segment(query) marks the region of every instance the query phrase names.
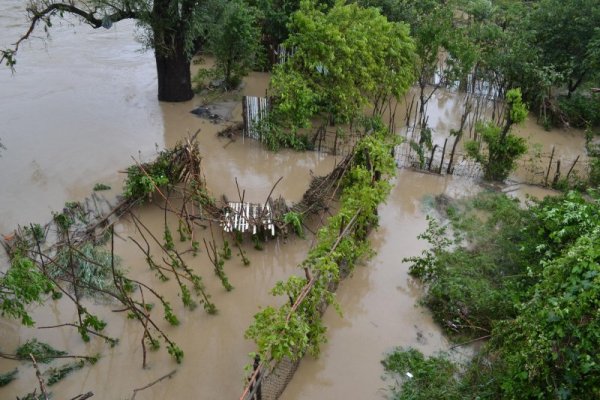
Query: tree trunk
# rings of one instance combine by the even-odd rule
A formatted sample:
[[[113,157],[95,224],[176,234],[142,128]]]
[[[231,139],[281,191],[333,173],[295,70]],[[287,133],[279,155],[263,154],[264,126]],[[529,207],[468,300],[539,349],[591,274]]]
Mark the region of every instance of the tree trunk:
[[[172,52],[168,55],[164,55],[157,51],[155,53],[158,81],[158,100],[168,102],[180,102],[192,99],[194,95],[191,84],[190,62],[187,57],[183,48],[183,43],[176,45],[176,51]]]
[[[194,95],[191,85],[190,59],[185,51],[186,27],[185,21],[189,16],[191,2],[174,2],[170,0],[153,0],[152,11],[150,17],[153,36],[158,82],[158,101],[180,102],[192,99]],[[179,8],[174,15],[173,4],[179,4]]]

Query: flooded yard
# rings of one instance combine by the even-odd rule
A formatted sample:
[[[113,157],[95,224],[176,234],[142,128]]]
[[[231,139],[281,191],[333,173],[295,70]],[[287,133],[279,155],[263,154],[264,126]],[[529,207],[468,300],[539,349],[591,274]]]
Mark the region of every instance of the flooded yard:
[[[170,146],[198,131],[203,173],[212,196],[237,199],[236,178],[248,201],[263,202],[278,179],[283,178],[274,190],[274,197],[283,196],[289,203],[300,200],[313,175],[325,175],[340,158],[314,152],[269,151],[250,139],[233,141],[215,135],[229,123],[214,124],[189,112],[203,102],[201,97],[173,105],[156,101],[156,73],[152,53],[140,53],[133,23],[116,24],[111,30],[93,31],[88,26],[63,24],[52,29],[52,39],[30,41],[20,50],[16,74],[0,68],[0,140],[7,150],[0,150],[0,233],[9,234],[18,225],[48,222],[54,210],[61,210],[66,201],[83,201],[97,182],[113,186],[109,199],[122,190],[123,171],[137,159],[148,160],[159,150]],[[126,237],[138,235],[131,221],[125,218],[116,225],[116,251],[131,275],[155,287],[171,300],[182,323],[177,327],[163,326],[185,352],[184,362],[179,366],[163,350],[150,354],[149,369],[141,369],[141,327],[100,302],[88,300],[86,304],[109,322],[108,333],[121,341],[112,349],[95,340],[85,345],[73,328],[42,330],[22,327],[18,321],[0,319],[0,352],[8,353],[33,336],[74,354],[102,353],[101,361],[72,374],[51,390],[59,400],[92,390],[99,399],[129,398],[132,392],[177,368],[176,375],[139,393],[136,399],[227,399],[239,397],[244,381],[244,368],[255,345],[242,337],[258,308],[277,301],[267,293],[276,282],[296,272],[312,243],[312,237],[268,240],[263,251],[255,250],[249,240],[243,245],[252,265],[245,267],[235,255],[224,267],[235,290],[226,293],[214,273],[205,252],[187,260],[201,274],[219,312],[215,315],[184,309],[172,282],[160,283],[146,266],[143,255]],[[380,208],[380,227],[370,235],[377,256],[364,262],[338,289],[337,297],[344,314],[340,317],[330,308],[324,317],[329,339],[318,359],[306,357],[283,396],[286,400],[317,398],[383,398],[386,383],[381,380],[383,354],[395,346],[413,346],[428,354],[448,349],[448,343],[428,312],[416,304],[422,290],[409,276],[402,258],[418,254],[425,244],[415,238],[426,228],[427,198],[443,193],[452,197],[468,196],[481,189],[474,180],[400,170],[387,204]],[[580,131],[542,131],[530,120],[519,131],[548,149],[554,144],[575,158],[584,146]],[[20,378],[0,390],[0,398],[12,399],[31,391],[38,385],[32,366],[0,358],[0,374],[19,366]],[[10,43],[24,28],[20,0],[6,0],[0,6],[0,47]],[[430,123],[440,133],[454,127],[460,118],[457,102],[442,94],[432,99]],[[77,318],[72,304],[63,298],[31,311],[38,326],[62,324]],[[263,73],[251,73],[240,94],[263,96],[270,77]],[[136,208],[136,215],[160,232],[163,214],[157,206]],[[231,109],[231,121],[241,121],[241,103]],[[523,186],[513,190],[515,195],[537,190]],[[0,256],[0,272],[7,267],[5,255]]]

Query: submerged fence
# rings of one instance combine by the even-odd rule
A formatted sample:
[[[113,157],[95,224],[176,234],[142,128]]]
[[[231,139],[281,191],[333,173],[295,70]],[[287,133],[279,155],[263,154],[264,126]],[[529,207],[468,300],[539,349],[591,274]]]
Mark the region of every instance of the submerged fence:
[[[270,108],[270,100],[266,97],[244,96],[242,101],[243,113],[242,111],[243,119],[243,132],[245,137],[249,137],[256,140],[262,140],[262,138],[258,126],[259,122],[267,116]]]
[[[404,141],[395,148],[395,157],[398,167],[414,169],[444,175],[453,175],[474,178],[479,178],[483,176],[483,168],[479,163],[465,153],[458,138],[454,136],[439,139],[430,147],[421,144],[421,129],[412,127],[405,130],[403,135]],[[517,167],[512,177],[521,183],[557,188],[576,186],[578,182],[587,180],[589,172],[589,162],[586,156],[581,154],[573,158],[561,155],[559,149],[553,146],[550,152],[542,152],[533,148],[516,162]]]

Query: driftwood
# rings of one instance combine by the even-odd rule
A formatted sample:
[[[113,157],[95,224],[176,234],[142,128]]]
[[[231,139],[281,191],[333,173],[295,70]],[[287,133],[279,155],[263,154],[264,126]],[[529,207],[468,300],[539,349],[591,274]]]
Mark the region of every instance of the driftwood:
[[[34,368],[36,372],[36,377],[39,383],[40,390],[43,395],[45,400],[49,399],[43,379],[37,363],[34,356],[30,353],[29,355],[32,361]]]
[[[79,395],[71,399],[72,400],[85,400],[89,398],[94,396],[93,392],[89,391],[91,392],[89,392],[82,394]]]

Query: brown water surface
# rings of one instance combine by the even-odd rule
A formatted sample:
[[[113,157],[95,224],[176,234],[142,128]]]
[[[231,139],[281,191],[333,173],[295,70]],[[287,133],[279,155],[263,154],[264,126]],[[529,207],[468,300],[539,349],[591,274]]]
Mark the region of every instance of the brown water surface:
[[[224,194],[231,199],[237,198],[236,177],[246,200],[263,202],[279,178],[283,178],[273,193],[283,195],[288,202],[299,201],[313,174],[325,174],[333,167],[336,158],[323,155],[288,152],[270,153],[256,143],[240,140],[232,143],[216,137],[216,132],[227,124],[213,124],[189,112],[204,101],[201,97],[179,104],[159,104],[156,100],[156,77],[152,53],[139,53],[140,45],[133,40],[134,23],[117,24],[109,31],[94,31],[77,23],[73,26],[61,24],[52,29],[52,41],[30,41],[20,50],[17,74],[0,69],[1,139],[6,148],[0,156],[0,179],[3,189],[0,198],[0,232],[8,232],[18,224],[48,221],[51,211],[61,209],[65,201],[82,200],[97,182],[112,184],[119,192],[122,179],[118,172],[133,163],[131,156],[150,159],[157,149],[169,146],[200,129],[199,140],[209,190],[216,196]],[[230,294],[221,288],[204,253],[187,261],[204,278],[207,289],[219,310],[216,316],[207,315],[200,307],[193,311],[183,309],[174,283],[161,284],[147,268],[142,254],[129,242],[117,240],[117,252],[132,276],[155,287],[169,299],[181,321],[181,327],[162,327],[185,351],[184,363],[179,367],[163,350],[150,355],[149,368],[142,371],[141,331],[138,325],[92,299],[87,306],[108,321],[107,334],[120,338],[120,344],[111,349],[96,340],[86,345],[72,328],[44,330],[23,327],[16,321],[0,320],[0,351],[10,352],[30,338],[35,337],[74,354],[103,353],[97,365],[76,372],[51,389],[56,398],[68,398],[90,390],[99,398],[128,398],[132,391],[177,368],[175,377],[139,394],[139,399],[190,398],[213,399],[234,398],[241,392],[243,369],[254,346],[242,336],[257,308],[277,301],[267,293],[275,282],[290,275],[305,256],[311,240],[269,241],[263,251],[255,251],[249,242],[245,247],[252,264],[245,268],[236,256],[224,266],[234,289]],[[0,398],[15,398],[37,387],[32,366],[0,358],[0,374],[19,366],[20,378],[0,390]],[[72,305],[65,298],[31,310],[38,327],[74,321],[76,317]],[[2,47],[14,39],[26,26],[18,21],[22,4],[18,0],[0,4],[0,35]],[[146,207],[138,211],[140,217],[161,236],[163,214],[155,207]],[[267,75],[258,73],[251,75],[244,89],[246,94],[262,94],[266,87]],[[122,238],[136,235],[132,225],[125,220],[116,227]],[[240,120],[240,107],[233,108],[231,118]],[[156,311],[156,320],[162,320],[161,313]],[[217,228],[216,241],[221,241]]]
[[[377,255],[365,265],[357,266],[352,276],[341,283],[336,295],[344,314],[341,318],[332,308],[327,310],[324,321],[329,330],[328,343],[323,346],[321,356],[317,359],[305,357],[292,381],[284,393],[283,399],[332,399],[336,398],[369,399],[384,398],[386,383],[380,379],[384,372],[379,361],[396,346],[414,347],[428,355],[448,348],[448,343],[428,311],[416,303],[423,290],[408,274],[408,263],[401,262],[403,258],[419,254],[426,244],[415,237],[427,227],[426,215],[436,213],[427,205],[434,195],[443,193],[452,197],[460,197],[474,194],[481,189],[472,182],[403,170],[399,174],[387,203],[380,208],[380,227],[370,236]]]

